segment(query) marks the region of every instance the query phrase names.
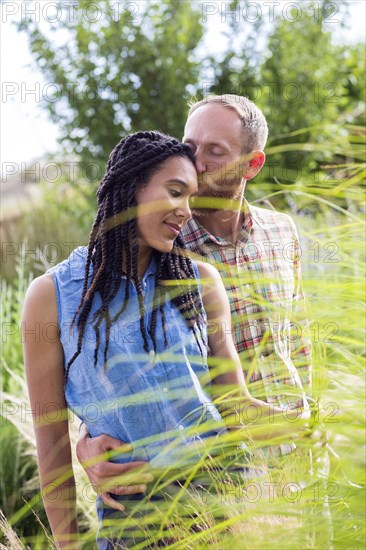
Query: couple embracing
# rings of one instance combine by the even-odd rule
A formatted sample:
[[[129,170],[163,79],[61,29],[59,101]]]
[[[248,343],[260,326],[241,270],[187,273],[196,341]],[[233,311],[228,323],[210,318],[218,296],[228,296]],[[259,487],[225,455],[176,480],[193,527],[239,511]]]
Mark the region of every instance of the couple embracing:
[[[295,452],[294,433],[309,419],[310,347],[303,337],[294,342],[290,333],[296,308],[304,309],[299,261],[295,253],[291,262],[282,252],[285,245],[298,243],[296,229],[290,216],[249,205],[244,197],[246,183],[260,171],[265,160],[264,149],[268,131],[264,115],[251,101],[238,95],[213,96],[191,105],[182,142],[154,131],[140,132],[124,137],[112,152],[97,192],[98,209],[87,246],[75,249],[69,258],[33,281],[27,293],[22,322],[56,327],[54,337],[38,341],[27,335],[23,350],[32,409],[41,411],[51,401],[62,414],[54,424],[35,417],[35,427],[41,484],[42,488],[56,482],[60,499],[45,499],[45,507],[58,548],[78,548],[76,509],[67,414],[68,407],[82,420],[84,434],[78,442],[78,455],[94,485],[113,481],[99,496],[97,510],[100,522],[98,548],[130,547],[149,538],[157,519],[146,519],[146,503],[153,506],[195,481],[189,473],[213,459],[220,458],[227,441],[235,441],[228,453],[228,470],[249,476],[243,442],[246,425],[235,412],[243,407],[251,408],[257,421],[252,438],[280,437],[281,444],[265,448],[266,454],[278,457]],[[158,476],[161,471],[159,490],[149,493],[147,483]],[[97,422],[88,413],[90,403],[100,404]],[[116,480],[129,472],[130,486],[121,488]],[[249,250],[259,245],[263,253],[253,263]],[[104,451],[117,450],[112,461],[103,460]],[[133,327],[132,339],[123,337],[125,326]],[[282,422],[284,409],[288,419],[298,419],[297,423]],[[265,243],[277,243],[281,246],[261,247]]]

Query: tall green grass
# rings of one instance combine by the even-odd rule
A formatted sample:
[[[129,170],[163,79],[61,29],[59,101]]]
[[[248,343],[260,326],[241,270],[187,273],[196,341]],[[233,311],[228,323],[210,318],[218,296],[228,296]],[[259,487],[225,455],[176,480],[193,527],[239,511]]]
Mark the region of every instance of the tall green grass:
[[[169,548],[233,548],[268,549],[327,548],[326,520],[323,503],[329,500],[334,532],[334,547],[339,550],[364,548],[365,538],[364,521],[365,389],[364,384],[365,330],[364,307],[364,274],[365,251],[363,240],[364,231],[363,164],[341,166],[338,181],[329,187],[325,173],[323,183],[300,182],[295,189],[280,184],[275,194],[261,183],[261,200],[272,201],[282,195],[290,206],[301,236],[303,271],[313,343],[313,390],[318,403],[314,434],[298,437],[298,460],[294,462],[292,458],[274,466],[258,484],[261,488],[260,498],[256,499],[255,487],[241,483],[230,487],[225,496],[202,502],[202,495],[193,493],[184,513],[175,500],[158,509],[159,524],[169,527],[171,538]],[[22,363],[20,315],[25,289],[29,281],[21,262],[17,269],[17,278],[10,284],[2,281],[2,311],[6,332],[3,336],[2,371],[3,409],[1,484],[7,487],[0,504],[9,524],[2,523],[3,537],[1,543],[12,549],[24,547],[50,548],[48,524],[43,512],[36,477],[36,451],[30,414],[22,415],[22,407],[29,407]],[[79,492],[78,507],[84,548],[92,548],[97,523],[90,491],[82,491],[88,481],[75,460]],[[212,511],[218,499],[226,519],[215,520]],[[77,423],[73,422],[71,431],[74,443],[77,435]],[[312,472],[308,468],[309,450],[312,456]],[[327,470],[327,454],[330,458],[329,476]]]

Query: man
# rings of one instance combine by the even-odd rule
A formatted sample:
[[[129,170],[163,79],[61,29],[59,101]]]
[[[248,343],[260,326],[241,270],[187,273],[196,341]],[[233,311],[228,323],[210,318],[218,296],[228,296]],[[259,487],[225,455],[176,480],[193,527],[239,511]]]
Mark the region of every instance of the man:
[[[264,148],[268,133],[267,123],[261,111],[248,98],[232,95],[210,97],[192,105],[189,112],[183,139],[194,151],[199,179],[199,195],[193,217],[184,230],[183,235],[188,248],[203,259],[214,264],[220,272],[229,296],[232,314],[232,328],[235,344],[240,355],[249,390],[254,396],[280,406],[293,408],[298,405],[293,396],[302,388],[308,393],[311,384],[310,367],[310,348],[302,318],[304,313],[299,257],[299,246],[295,225],[289,216],[249,205],[244,197],[246,182],[257,175],[265,161]],[[129,494],[143,491],[150,474],[137,474],[139,464],[115,464],[93,460],[104,452],[120,447],[121,442],[106,435],[91,439],[85,432],[78,443],[77,454],[94,486],[101,488],[104,502],[117,507],[106,489],[114,494]],[[266,453],[275,458],[291,453],[295,448],[294,443],[287,442],[281,445],[266,447]],[[114,476],[130,474],[129,480],[138,485],[127,486]]]

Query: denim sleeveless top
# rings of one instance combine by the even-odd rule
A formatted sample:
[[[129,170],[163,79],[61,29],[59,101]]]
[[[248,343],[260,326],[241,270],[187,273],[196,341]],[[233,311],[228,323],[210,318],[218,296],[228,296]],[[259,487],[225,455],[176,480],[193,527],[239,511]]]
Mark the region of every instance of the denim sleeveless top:
[[[186,464],[196,460],[199,446],[203,439],[226,431],[223,422],[208,393],[210,383],[206,350],[200,337],[202,355],[193,333],[176,307],[168,298],[164,304],[164,311],[168,346],[164,346],[162,320],[159,310],[157,315],[156,334],[157,353],[144,351],[137,294],[134,284],[130,281],[130,297],[125,311],[111,327],[107,364],[106,370],[103,365],[103,358],[106,334],[104,320],[100,327],[100,345],[97,365],[94,369],[95,332],[93,326],[93,315],[102,303],[99,293],[95,295],[84,335],[81,353],[71,366],[65,392],[68,407],[83,421],[92,437],[103,433],[132,444],[132,450],[117,456],[113,461],[124,462],[139,460],[147,460],[157,467]],[[78,333],[76,325],[71,331],[70,325],[81,297],[87,253],[87,247],[79,247],[73,251],[69,258],[47,271],[52,275],[56,290],[60,336],[64,352],[64,366],[68,363],[76,351]],[[157,264],[153,258],[142,280],[143,299],[146,312],[146,329],[150,328]],[[122,306],[127,279],[122,277],[120,289],[110,305],[111,319]],[[147,329],[150,350],[154,349]],[[197,266],[193,263],[195,274],[199,278]]]

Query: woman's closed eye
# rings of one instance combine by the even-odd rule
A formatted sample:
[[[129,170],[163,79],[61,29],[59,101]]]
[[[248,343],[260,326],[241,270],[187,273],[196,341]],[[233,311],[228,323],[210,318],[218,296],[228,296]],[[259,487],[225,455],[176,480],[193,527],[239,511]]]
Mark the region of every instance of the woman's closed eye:
[[[169,189],[169,193],[170,193],[172,197],[177,198],[181,196],[182,194],[182,192],[180,190],[176,189]]]

